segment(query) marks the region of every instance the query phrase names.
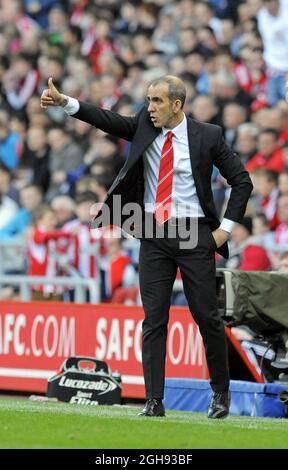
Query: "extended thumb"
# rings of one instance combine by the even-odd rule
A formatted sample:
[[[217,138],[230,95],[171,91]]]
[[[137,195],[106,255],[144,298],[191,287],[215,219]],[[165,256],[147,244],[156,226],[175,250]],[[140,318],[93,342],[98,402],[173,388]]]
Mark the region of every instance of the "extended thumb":
[[[48,81],[48,85],[50,89],[55,88],[55,86],[54,86],[52,77],[49,77]]]

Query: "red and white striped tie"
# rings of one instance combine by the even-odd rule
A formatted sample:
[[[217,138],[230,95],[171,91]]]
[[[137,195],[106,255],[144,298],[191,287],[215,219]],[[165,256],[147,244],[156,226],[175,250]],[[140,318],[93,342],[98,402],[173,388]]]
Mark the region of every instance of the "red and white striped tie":
[[[174,135],[172,131],[169,131],[168,133],[162,149],[159,172],[158,183],[156,197],[156,204],[155,217],[156,221],[160,224],[164,224],[171,217],[172,195],[172,186],[174,166],[174,151],[173,146],[172,139]]]

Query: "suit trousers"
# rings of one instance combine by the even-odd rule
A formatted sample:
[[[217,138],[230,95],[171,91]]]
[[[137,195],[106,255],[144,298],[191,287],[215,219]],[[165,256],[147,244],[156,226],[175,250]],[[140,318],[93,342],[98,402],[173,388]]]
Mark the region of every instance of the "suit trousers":
[[[155,236],[142,238],[139,259],[139,271],[140,291],[145,314],[143,325],[142,348],[142,357],[146,394],[146,398],[163,398],[164,392],[166,344],[170,305],[172,290],[178,267],[181,273],[184,291],[192,315],[199,328],[204,343],[206,359],[210,376],[210,384],[213,390],[219,392],[229,390],[229,374],[227,345],[223,322],[220,314],[217,309],[215,255],[216,244],[208,223],[195,223],[195,219],[183,219],[194,222],[190,224],[189,230],[194,236],[195,242],[192,247],[186,246],[186,237],[176,228],[175,236],[168,233],[170,220],[163,225],[164,237],[159,239]]]

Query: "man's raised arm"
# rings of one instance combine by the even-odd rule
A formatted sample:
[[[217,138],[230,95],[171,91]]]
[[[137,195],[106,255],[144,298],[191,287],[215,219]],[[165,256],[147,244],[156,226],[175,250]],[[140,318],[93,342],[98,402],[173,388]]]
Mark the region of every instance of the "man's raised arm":
[[[74,98],[69,97],[59,92],[53,83],[52,76],[48,80],[48,87],[43,92],[40,99],[40,104],[41,108],[46,109],[50,106],[61,106],[67,114],[86,122],[94,126],[111,135],[130,141],[132,140],[136,131],[138,122],[138,115],[130,117],[122,116],[119,114],[108,110],[104,110],[91,104],[79,101]]]

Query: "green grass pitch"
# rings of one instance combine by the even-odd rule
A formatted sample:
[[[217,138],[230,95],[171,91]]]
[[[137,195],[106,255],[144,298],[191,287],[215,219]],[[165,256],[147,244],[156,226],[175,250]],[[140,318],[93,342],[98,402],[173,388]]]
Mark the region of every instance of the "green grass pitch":
[[[51,449],[62,448],[71,449],[75,448],[102,449],[214,449],[288,449],[288,419],[259,418],[231,416],[224,420],[209,421],[205,414],[173,411],[167,411],[166,418],[143,418],[137,417],[137,412],[142,408],[133,406],[95,406],[74,405],[58,403],[11,399],[1,398],[0,403],[0,448]]]

